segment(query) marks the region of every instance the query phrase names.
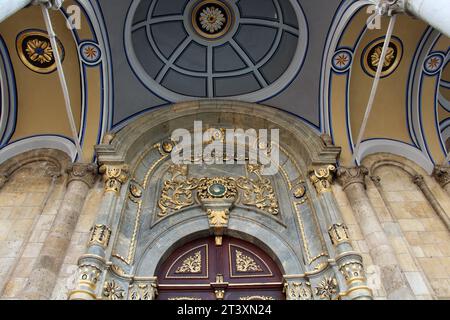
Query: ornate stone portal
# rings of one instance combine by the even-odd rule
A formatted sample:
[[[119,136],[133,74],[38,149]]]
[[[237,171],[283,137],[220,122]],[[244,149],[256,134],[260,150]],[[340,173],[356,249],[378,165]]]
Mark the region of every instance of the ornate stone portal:
[[[78,287],[71,295],[72,299],[102,298],[107,299],[154,299],[160,288],[156,274],[161,261],[185,239],[212,238],[216,248],[223,248],[225,236],[244,239],[262,248],[282,267],[286,299],[364,299],[372,297],[366,285],[361,256],[352,249],[347,232],[331,192],[338,148],[328,145],[301,123],[287,124],[289,116],[281,114],[274,118],[264,107],[240,103],[238,108],[225,104],[204,102],[199,110],[195,104],[183,106],[167,127],[186,126],[186,120],[195,115],[196,120],[202,119],[211,124],[219,122],[223,114],[235,114],[242,124],[267,127],[267,118],[274,122],[273,126],[280,128],[285,145],[280,146],[280,165],[275,176],[262,176],[260,166],[248,163],[228,165],[173,164],[170,155],[175,146],[168,138],[171,132],[164,132],[160,127],[172,114],[164,110],[152,113],[119,132],[112,142],[98,147],[99,161],[106,164],[99,170],[104,174],[105,194],[92,234],[87,253],[79,260],[81,275]],[[195,249],[174,271],[174,277],[188,270],[194,278],[202,276],[204,259],[200,249]],[[234,272],[264,272],[266,267],[253,255],[239,249],[232,256],[239,262]],[[226,281],[212,281],[216,289],[215,298],[226,298]],[[256,293],[242,297],[252,299],[263,295]],[[293,144],[300,153],[288,152]],[[129,167],[117,159],[128,159]],[[321,230],[329,230],[329,234],[322,234]],[[293,132],[283,132],[287,127]],[[283,291],[280,282],[279,295]]]

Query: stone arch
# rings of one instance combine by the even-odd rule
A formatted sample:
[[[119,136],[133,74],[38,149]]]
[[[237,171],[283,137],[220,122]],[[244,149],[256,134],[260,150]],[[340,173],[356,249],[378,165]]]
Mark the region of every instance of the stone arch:
[[[4,162],[0,166],[0,188],[4,185],[13,174],[22,167],[28,164],[36,162],[49,162],[49,169],[53,172],[49,172],[49,174],[57,176],[63,175],[71,162],[69,156],[65,153],[59,150],[53,149],[37,149],[35,150],[27,151],[17,155]]]
[[[341,295],[351,299],[366,299],[371,297],[370,289],[366,286],[361,256],[353,250],[338,208],[331,192],[332,178],[340,149],[332,145],[326,136],[320,136],[304,123],[292,115],[266,106],[234,101],[204,100],[177,104],[148,113],[118,131],[107,134],[102,144],[96,147],[99,163],[106,183],[104,195],[87,253],[78,260],[82,278],[70,299],[89,299],[100,294],[105,298],[152,299],[156,296],[157,280],[154,275],[158,265],[181,242],[207,235],[213,236],[216,245],[221,246],[221,237],[227,235],[251,242],[267,252],[280,266],[285,273],[286,294],[289,299],[331,299]],[[174,130],[181,128],[193,133],[194,121],[202,121],[204,129],[278,129],[280,150],[279,176],[275,182],[263,178],[258,166],[250,168],[249,162],[235,163],[233,169],[216,168],[174,163],[170,159],[175,144],[168,139]],[[275,205],[271,200],[261,208],[254,202],[244,202],[246,189],[241,183],[260,183],[271,188],[263,199],[272,199],[274,195],[284,198]],[[103,269],[105,285],[88,287],[84,278],[99,277]],[[210,192],[211,183],[222,183],[225,194],[216,197]],[[172,191],[178,189],[187,197],[187,201],[174,198]],[[321,288],[332,288],[329,293],[319,294]],[[250,195],[258,192],[250,188]],[[342,268],[335,269],[334,262]],[[166,170],[165,174],[157,170]]]

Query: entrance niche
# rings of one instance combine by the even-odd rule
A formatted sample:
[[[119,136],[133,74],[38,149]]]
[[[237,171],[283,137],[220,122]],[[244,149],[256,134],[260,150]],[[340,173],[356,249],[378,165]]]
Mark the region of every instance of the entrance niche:
[[[283,293],[283,277],[277,265],[264,251],[252,244],[235,238],[223,237],[222,245],[217,246],[213,237],[203,238],[184,245],[176,250],[162,263],[157,272],[159,293],[158,300],[278,300],[286,299]]]

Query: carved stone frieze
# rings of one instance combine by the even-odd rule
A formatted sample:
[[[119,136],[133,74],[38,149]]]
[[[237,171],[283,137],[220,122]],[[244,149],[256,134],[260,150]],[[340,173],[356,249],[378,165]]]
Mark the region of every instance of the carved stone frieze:
[[[313,295],[310,283],[306,281],[286,281],[284,285],[284,289],[283,290],[286,295],[286,299],[289,300],[311,300],[313,299]]]
[[[128,294],[128,300],[156,300],[158,293],[158,289],[157,278],[147,280],[136,280],[130,284]]]

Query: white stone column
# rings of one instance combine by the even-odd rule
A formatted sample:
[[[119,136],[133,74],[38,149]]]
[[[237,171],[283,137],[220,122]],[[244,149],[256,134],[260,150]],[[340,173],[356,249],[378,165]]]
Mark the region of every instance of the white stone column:
[[[361,167],[346,168],[342,167],[338,169],[337,174],[338,181],[342,186],[350,203],[362,232],[364,237],[368,244],[371,256],[375,264],[379,266],[381,270],[381,280],[386,291],[388,299],[400,300],[414,299],[413,293],[405,277],[401,271],[394,249],[391,246],[372,205],[366,191],[365,178],[369,172],[365,167]]]
[[[413,178],[413,182],[417,185],[424,195],[428,202],[437,214],[442,221],[446,226],[449,231],[450,229],[450,219],[446,212],[445,211],[439,203],[425,182],[423,176],[419,175],[415,175]]]
[[[58,277],[59,271],[62,265],[74,231],[80,215],[87,195],[94,183],[97,172],[97,167],[93,164],[87,164],[75,163],[68,170],[69,175],[66,192],[54,222],[48,235],[44,243],[38,258],[34,265],[28,282],[22,293],[23,299],[50,299],[52,293]]]
[[[91,230],[91,235],[86,254],[79,259],[79,276],[76,288],[69,295],[69,300],[92,300],[97,299],[98,283],[101,279],[103,271],[106,269],[106,253],[112,232],[111,227],[112,220],[121,188],[128,178],[128,166],[123,164],[114,164],[112,165],[102,165],[99,170],[103,177],[105,184],[105,190],[98,214],[96,218],[95,223]]]

